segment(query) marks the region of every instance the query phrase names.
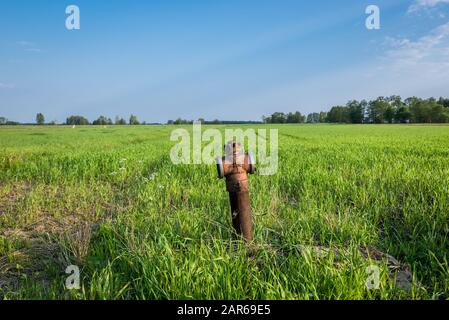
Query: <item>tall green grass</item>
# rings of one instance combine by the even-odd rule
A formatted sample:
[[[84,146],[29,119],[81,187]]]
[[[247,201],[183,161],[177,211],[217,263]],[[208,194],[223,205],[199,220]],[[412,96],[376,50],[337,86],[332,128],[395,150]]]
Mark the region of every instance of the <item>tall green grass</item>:
[[[287,125],[265,127],[279,129],[279,172],[273,176],[252,176],[250,193],[255,225],[255,245],[249,246],[235,239],[231,226],[228,198],[223,181],[217,179],[214,165],[173,165],[169,159],[171,126],[46,128],[30,127],[2,128],[0,133],[0,296],[6,299],[366,299],[436,299],[449,297],[449,195],[449,126],[378,126]],[[413,272],[412,287],[407,290],[396,286],[385,260],[371,260],[361,253],[366,246],[391,255]],[[65,269],[70,263],[81,267],[81,290],[65,290]],[[380,287],[376,291],[366,288],[366,267],[374,264],[380,267]]]

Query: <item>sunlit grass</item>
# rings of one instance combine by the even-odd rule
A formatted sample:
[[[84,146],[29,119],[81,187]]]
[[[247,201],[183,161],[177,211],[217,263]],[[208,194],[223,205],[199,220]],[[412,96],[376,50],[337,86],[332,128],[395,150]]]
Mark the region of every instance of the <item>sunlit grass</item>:
[[[279,172],[274,176],[251,176],[251,202],[254,213],[256,250],[234,239],[230,221],[228,198],[223,181],[217,179],[214,165],[173,165],[169,158],[171,126],[104,127],[7,127],[0,130],[0,295],[7,299],[72,299],[414,299],[448,298],[449,286],[449,126],[391,126],[288,125],[270,127],[279,129]],[[404,289],[396,285],[386,259],[372,260],[362,254],[366,246],[391,255],[412,272],[411,288]],[[70,263],[81,267],[81,290],[66,291],[64,270]],[[373,264],[380,266],[380,286],[377,291],[366,288],[366,267]]]

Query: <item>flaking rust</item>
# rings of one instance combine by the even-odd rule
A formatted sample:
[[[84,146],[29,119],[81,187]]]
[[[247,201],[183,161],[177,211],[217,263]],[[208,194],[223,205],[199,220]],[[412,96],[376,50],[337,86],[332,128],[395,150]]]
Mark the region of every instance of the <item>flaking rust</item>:
[[[253,228],[252,213],[250,205],[249,192],[249,185],[248,174],[254,174],[256,170],[255,164],[250,154],[243,152],[240,142],[230,141],[224,146],[225,152],[225,156],[217,159],[217,164],[218,178],[226,178],[226,187],[229,194],[232,217],[232,224],[237,234],[243,237],[246,241],[251,242],[253,239]]]

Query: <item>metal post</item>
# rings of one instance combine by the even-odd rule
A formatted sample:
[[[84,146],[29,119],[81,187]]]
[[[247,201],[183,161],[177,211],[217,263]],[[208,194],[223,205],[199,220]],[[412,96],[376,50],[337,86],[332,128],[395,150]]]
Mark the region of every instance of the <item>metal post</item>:
[[[226,178],[226,185],[230,200],[233,227],[238,235],[243,235],[243,238],[249,242],[253,240],[253,230],[252,213],[250,205],[249,192],[249,187],[248,174],[253,174],[257,170],[250,154],[243,154],[241,144],[235,141],[230,141],[225,146],[225,156],[222,158],[217,158],[217,169],[219,178]]]

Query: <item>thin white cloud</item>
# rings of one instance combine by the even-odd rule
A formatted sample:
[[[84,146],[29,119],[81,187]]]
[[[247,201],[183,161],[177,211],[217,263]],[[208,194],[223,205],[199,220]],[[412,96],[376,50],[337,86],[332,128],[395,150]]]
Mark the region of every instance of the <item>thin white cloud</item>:
[[[0,89],[13,89],[15,88],[14,84],[4,83],[0,82]]]
[[[429,8],[433,8],[441,4],[448,4],[449,2],[449,0],[415,0],[413,4],[408,8],[408,13],[411,13],[419,11],[420,9]]]
[[[39,53],[43,51],[42,50],[38,48],[28,48],[26,49],[25,50],[25,51],[30,52],[35,52]]]
[[[16,41],[17,45],[24,47],[32,47],[36,45],[32,42],[26,41],[17,41],[17,43]]]
[[[21,40],[23,41],[17,41],[16,44],[21,47],[22,47],[24,51],[30,52],[34,52],[39,53],[43,51],[33,42],[27,41]]]
[[[386,57],[391,61],[397,69],[410,68],[414,66],[419,65],[428,67],[430,71],[434,70],[440,72],[447,69],[449,65],[449,22],[448,22],[431,31],[428,35],[422,37],[414,41],[406,38],[401,39],[393,38],[387,38],[386,42],[390,47],[386,52]]]
[[[258,113],[268,114],[279,109],[280,101],[286,111],[293,111],[297,109],[305,113],[322,110],[328,110],[332,105],[343,104],[352,99],[372,99],[378,96],[387,96],[399,94],[403,97],[416,96],[425,97],[436,96],[449,96],[449,22],[431,31],[426,35],[416,40],[410,39],[387,38],[386,47],[382,56],[376,61],[368,62],[364,65],[354,66],[345,70],[316,75],[284,86],[268,88],[258,92],[250,92],[243,96],[222,102],[217,108],[241,113],[246,111],[248,106],[257,106]],[[244,115],[250,118],[253,110]]]

